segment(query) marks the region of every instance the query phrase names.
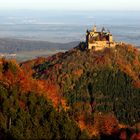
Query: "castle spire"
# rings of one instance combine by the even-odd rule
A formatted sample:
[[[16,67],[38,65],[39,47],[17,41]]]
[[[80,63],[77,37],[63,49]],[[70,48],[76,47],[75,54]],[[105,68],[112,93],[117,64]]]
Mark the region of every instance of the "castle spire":
[[[93,30],[95,33],[96,31],[96,25],[94,25]]]

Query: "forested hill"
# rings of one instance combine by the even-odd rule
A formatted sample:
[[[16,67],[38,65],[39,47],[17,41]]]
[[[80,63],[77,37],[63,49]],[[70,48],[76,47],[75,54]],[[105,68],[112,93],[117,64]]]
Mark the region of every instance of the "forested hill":
[[[18,64],[13,60],[6,60],[3,58],[0,59],[0,133],[0,139],[92,139],[107,139],[120,140],[129,139],[136,140],[140,138],[140,58],[140,53],[134,46],[123,44],[114,48],[107,49],[107,48],[101,51],[88,50],[84,48],[85,43],[80,43],[78,46],[64,53],[58,53],[52,56],[45,58],[40,58],[32,60],[19,64]]]
[[[82,130],[86,129],[91,135],[101,133],[106,133],[111,134],[118,125],[125,126],[132,126],[140,122],[140,117],[140,59],[140,53],[134,46],[125,44],[119,45],[114,48],[107,49],[107,48],[101,51],[85,50],[84,47],[85,43],[81,43],[78,47],[64,53],[59,53],[48,58],[38,65],[34,65],[33,68],[35,72],[33,75],[35,79],[46,80],[53,85],[56,85],[59,90],[59,98],[65,98],[67,102],[68,110],[67,110],[70,116],[73,115],[79,126]],[[99,122],[105,117],[107,121],[113,121],[106,124],[96,124],[99,120]],[[109,129],[108,132],[101,132],[104,130],[99,130],[101,126],[105,126],[110,128],[101,128],[104,129]]]

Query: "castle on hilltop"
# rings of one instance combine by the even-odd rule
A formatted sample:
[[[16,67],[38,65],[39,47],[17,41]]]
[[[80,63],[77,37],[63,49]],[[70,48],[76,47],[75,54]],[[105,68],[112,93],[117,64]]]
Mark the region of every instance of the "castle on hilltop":
[[[99,50],[101,50],[105,48],[112,48],[116,46],[116,42],[113,41],[113,37],[111,33],[103,27],[101,31],[99,32],[96,31],[96,26],[94,26],[92,30],[87,30],[86,35],[86,44],[88,49]]]

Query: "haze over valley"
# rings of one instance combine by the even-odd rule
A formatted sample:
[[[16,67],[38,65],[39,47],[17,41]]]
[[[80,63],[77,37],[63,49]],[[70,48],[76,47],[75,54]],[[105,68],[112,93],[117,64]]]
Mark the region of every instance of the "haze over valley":
[[[66,12],[60,11],[26,10],[14,10],[12,11],[1,11],[0,16],[0,39],[1,37],[0,48],[1,48],[0,53],[7,53],[11,52],[13,53],[17,53],[17,47],[20,48],[18,51],[26,51],[38,51],[42,49],[52,51],[61,49],[66,50],[75,46],[80,42],[85,40],[85,34],[87,29],[91,29],[95,23],[100,30],[103,26],[107,28],[113,33],[114,40],[118,41],[122,41],[133,44],[139,47],[140,43],[140,12],[138,11],[128,12],[122,11],[101,11],[77,11],[73,12],[67,11]],[[34,55],[30,58],[32,58],[43,55],[38,53]],[[22,56],[19,60],[26,60]],[[61,43],[69,43],[67,44],[59,44]],[[10,44],[6,43],[10,41]],[[71,44],[70,42],[76,42]],[[34,44],[33,42],[37,42]],[[33,48],[34,45],[34,50]]]

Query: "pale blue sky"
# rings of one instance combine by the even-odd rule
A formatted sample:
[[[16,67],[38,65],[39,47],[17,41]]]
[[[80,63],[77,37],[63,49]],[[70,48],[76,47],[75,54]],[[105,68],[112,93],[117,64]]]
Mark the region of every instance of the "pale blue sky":
[[[136,10],[140,10],[140,0],[0,0],[0,9],[34,9],[41,10],[39,9],[46,10],[79,10],[77,11],[86,10],[131,10],[135,11]]]

